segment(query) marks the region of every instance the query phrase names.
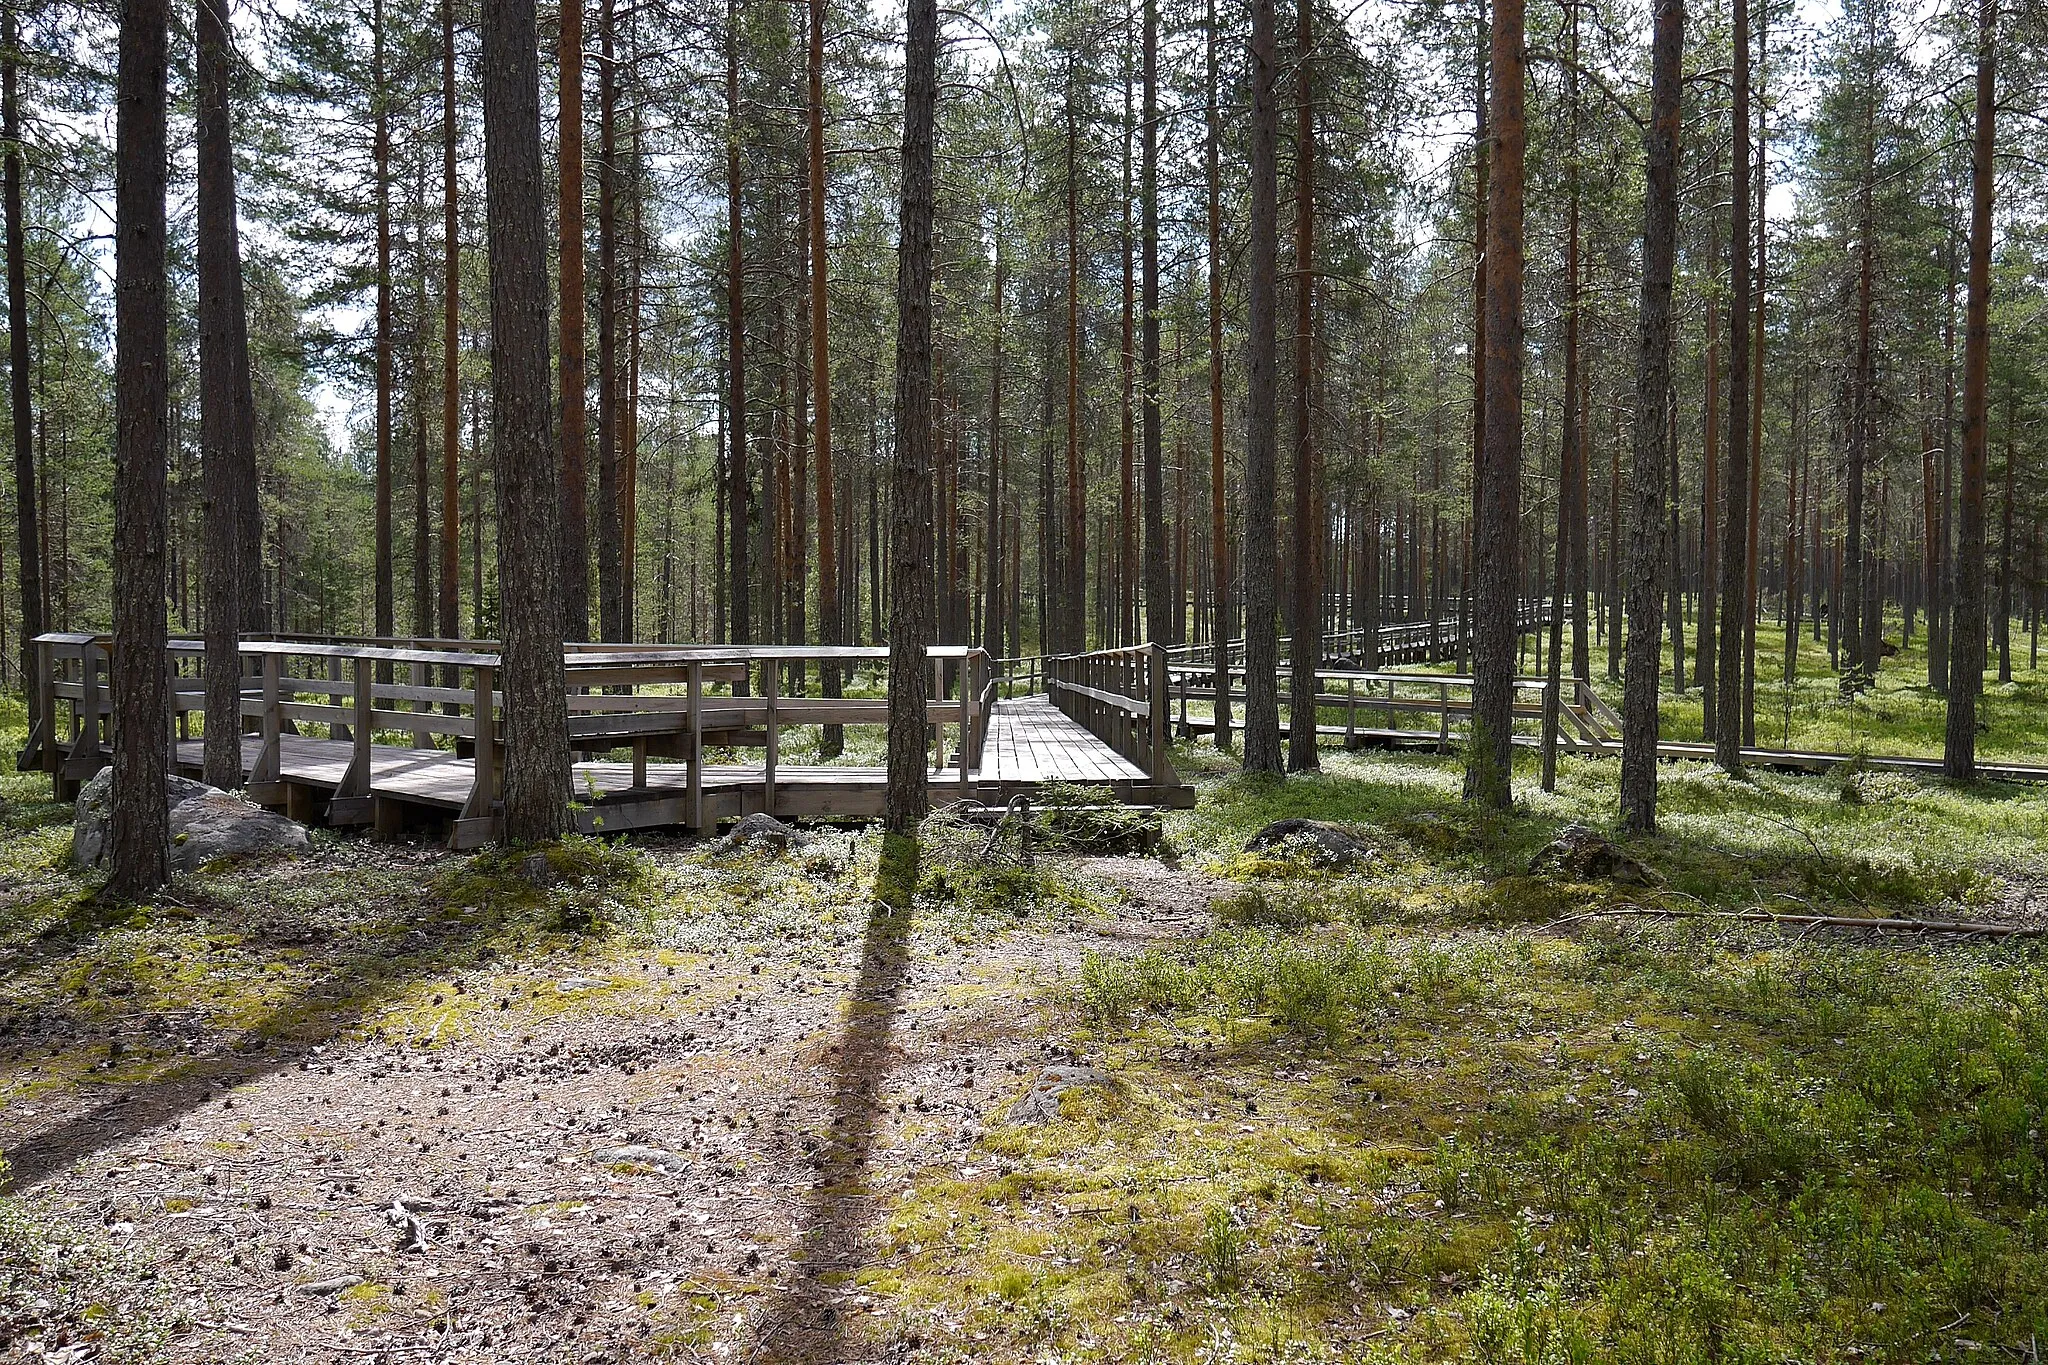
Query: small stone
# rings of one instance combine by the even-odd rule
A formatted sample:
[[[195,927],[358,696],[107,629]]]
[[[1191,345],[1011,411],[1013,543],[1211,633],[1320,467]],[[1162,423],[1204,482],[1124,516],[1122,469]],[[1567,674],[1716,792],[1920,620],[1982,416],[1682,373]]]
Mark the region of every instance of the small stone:
[[[364,1283],[363,1277],[353,1274],[344,1274],[300,1285],[299,1292],[312,1297],[331,1296]]]

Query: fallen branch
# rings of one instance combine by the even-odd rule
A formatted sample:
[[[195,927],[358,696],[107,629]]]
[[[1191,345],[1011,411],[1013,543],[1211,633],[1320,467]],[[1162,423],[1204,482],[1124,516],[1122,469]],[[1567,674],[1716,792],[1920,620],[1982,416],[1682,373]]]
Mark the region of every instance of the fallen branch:
[[[2048,924],[2021,924],[1842,916],[1763,911],[1724,911],[1705,909],[1630,906],[1591,910],[1553,921],[1542,927],[1549,929],[1584,920],[1603,917],[1695,918],[1904,933],[1978,935],[2007,938],[2048,936]]]

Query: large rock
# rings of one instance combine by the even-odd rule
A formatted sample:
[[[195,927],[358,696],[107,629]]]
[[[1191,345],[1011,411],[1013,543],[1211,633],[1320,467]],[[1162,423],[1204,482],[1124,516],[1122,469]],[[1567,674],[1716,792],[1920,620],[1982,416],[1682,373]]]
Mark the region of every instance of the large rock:
[[[1553,841],[1538,852],[1532,860],[1531,872],[1549,873],[1582,882],[1600,880],[1637,885],[1655,885],[1658,881],[1656,874],[1635,858],[1615,846],[1597,831],[1584,825],[1572,824],[1561,829]]]
[[[278,851],[303,851],[309,843],[305,828],[242,797],[181,776],[170,775],[167,786],[171,868],[175,871],[193,871],[219,860],[240,858]],[[112,771],[109,767],[90,780],[80,792],[75,808],[72,865],[86,869],[102,863],[109,854],[109,805]]]
[[[1373,850],[1353,834],[1337,825],[1311,819],[1290,818],[1272,822],[1247,840],[1247,848],[1295,856],[1317,867],[1332,870],[1350,868],[1372,861],[1375,855]]]
[[[783,853],[802,848],[808,840],[803,832],[764,813],[755,813],[744,816],[713,850],[720,855],[761,850]]]

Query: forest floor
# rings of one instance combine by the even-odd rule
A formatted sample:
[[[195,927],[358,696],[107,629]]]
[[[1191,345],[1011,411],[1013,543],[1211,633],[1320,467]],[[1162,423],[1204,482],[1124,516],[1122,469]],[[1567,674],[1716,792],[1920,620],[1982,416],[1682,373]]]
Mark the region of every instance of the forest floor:
[[[1613,766],[1567,759],[1554,795],[1520,772],[1515,812],[1489,817],[1463,804],[1453,757],[1325,753],[1322,775],[1261,784],[1193,744],[1180,754],[1201,792],[1155,855],[1018,854],[945,820],[929,828],[909,909],[891,909],[902,850],[866,830],[823,830],[791,855],[670,838],[574,843],[532,860],[318,834],[309,856],[206,870],[147,907],[106,910],[65,863],[70,815],[34,777],[0,778],[0,1133],[14,1193],[0,1202],[0,1360],[209,1362],[1318,1360],[1655,1361],[2037,1360],[2048,1319],[2048,975],[2039,939],[1807,929],[1714,917],[1749,909],[2048,925],[2048,790],[1946,787],[1868,771],[1734,780],[1695,764],[1663,770],[1663,833],[1624,846],[1651,871],[1646,884],[1531,873],[1531,858],[1567,822],[1611,822]],[[1249,835],[1286,815],[1341,822],[1372,851],[1351,868],[1323,868],[1304,846],[1247,852]]]

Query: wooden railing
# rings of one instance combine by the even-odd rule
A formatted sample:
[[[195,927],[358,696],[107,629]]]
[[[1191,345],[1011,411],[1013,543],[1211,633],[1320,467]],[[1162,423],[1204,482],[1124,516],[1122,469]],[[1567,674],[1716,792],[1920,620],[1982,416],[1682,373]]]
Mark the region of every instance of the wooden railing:
[[[1441,657],[1456,652],[1460,623],[1455,618],[1391,621],[1378,626],[1378,652],[1390,657],[1413,654]],[[1325,632],[1322,643],[1323,661],[1360,654],[1369,632],[1365,627]],[[1213,670],[1218,643],[1207,641],[1169,647],[1169,655],[1175,664],[1205,664]],[[1517,611],[1517,631],[1524,633],[1549,624],[1550,599],[1523,599]],[[1222,644],[1231,665],[1243,663],[1245,640],[1234,638]],[[1277,657],[1284,663],[1290,658],[1291,636],[1277,637]]]
[[[1046,661],[1048,692],[1055,706],[1146,773],[1156,786],[1177,782],[1170,761],[1171,741],[1168,693],[1169,665],[1166,647],[1150,644],[1067,656],[1055,656]]]
[[[288,738],[320,738],[349,745],[345,772],[327,800],[329,821],[343,825],[396,818],[372,798],[373,765],[379,733],[405,735],[414,750],[446,749],[475,760],[474,780],[457,816],[457,842],[482,842],[494,821],[502,763],[502,694],[497,688],[501,659],[494,642],[265,636],[241,639],[234,662],[244,730],[257,742],[247,784],[252,798],[299,813],[312,793],[284,779],[283,750]],[[635,789],[646,787],[648,758],[682,759],[687,766],[687,822],[701,829],[705,749],[759,748],[766,809],[772,809],[784,733],[792,727],[886,725],[888,698],[789,696],[780,691],[783,667],[836,662],[845,674],[886,662],[887,649],[819,646],[669,646],[576,644],[564,647],[569,745],[586,756],[629,749]],[[61,799],[108,762],[113,698],[104,635],[53,633],[37,638],[42,704],[17,764],[49,773]],[[928,714],[935,770],[951,768],[964,791],[975,780],[999,683],[991,657],[980,649],[934,645]],[[202,642],[179,638],[166,649],[170,689],[166,736],[172,746],[195,735],[191,717],[205,713],[207,657]],[[757,668],[762,690],[747,691]]]
[[[1317,670],[1316,710],[1319,733],[1341,734],[1348,746],[1363,737],[1384,740],[1410,735],[1448,746],[1458,735],[1453,718],[1470,717],[1473,679],[1470,675],[1349,670],[1326,668]],[[1607,736],[1601,721],[1613,714],[1583,681],[1577,679],[1572,700],[1559,708],[1560,718],[1573,728],[1561,731],[1560,738],[1569,749],[1592,748]],[[1191,734],[1197,726],[1188,711],[1190,701],[1215,703],[1214,669],[1193,665],[1170,665],[1169,671],[1180,733]],[[1511,704],[1512,720],[1533,723],[1540,733],[1550,682],[1544,677],[1519,677],[1511,680],[1516,699]],[[1238,715],[1242,716],[1244,670],[1231,668],[1230,702]],[[1413,728],[1401,722],[1417,715],[1435,722],[1427,728]],[[1321,723],[1324,712],[1342,711],[1342,726]],[[1283,681],[1280,704],[1288,706],[1288,693]]]

